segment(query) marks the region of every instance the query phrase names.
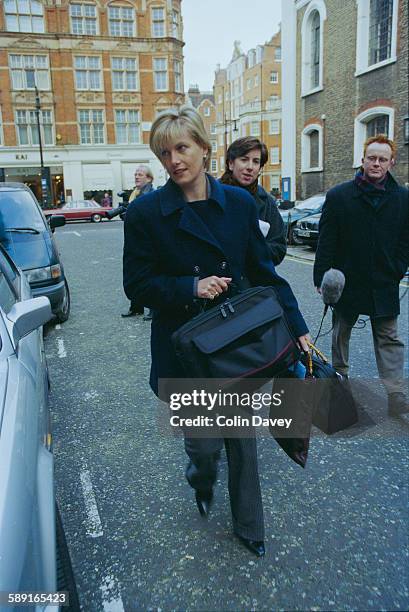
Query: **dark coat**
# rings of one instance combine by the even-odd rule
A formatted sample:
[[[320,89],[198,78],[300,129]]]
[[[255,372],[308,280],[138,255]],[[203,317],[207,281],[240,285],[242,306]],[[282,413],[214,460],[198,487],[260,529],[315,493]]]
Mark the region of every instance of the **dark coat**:
[[[129,299],[137,299],[154,310],[151,334],[152,367],[150,380],[152,388],[157,394],[157,378],[179,378],[184,376],[173,349],[171,338],[172,333],[198,312],[198,301],[194,294],[195,277],[204,278],[211,275],[231,276],[237,284],[245,274],[252,285],[274,285],[286,311],[289,323],[295,335],[299,337],[308,331],[290,287],[286,281],[277,275],[271,261],[266,243],[259,228],[257,210],[253,199],[245,190],[221,184],[208,176],[211,190],[208,206],[208,218],[205,223],[200,217],[184,200],[181,191],[170,179],[165,186],[139,199],[130,205],[125,220],[124,267],[124,290]]]
[[[389,174],[385,191],[379,191],[375,200],[354,180],[339,185],[328,191],[321,218],[319,239],[314,268],[314,285],[320,286],[324,272],[332,267],[342,271],[346,278],[345,288],[336,308],[347,317],[359,314],[366,314],[372,317],[393,317],[399,315],[399,283],[406,271],[409,263],[409,213],[408,190],[400,186]]]
[[[274,200],[259,184],[255,198],[260,219],[269,223],[270,228],[266,237],[266,241],[270,252],[271,259],[275,266],[279,265],[285,257],[287,248],[284,223]]]

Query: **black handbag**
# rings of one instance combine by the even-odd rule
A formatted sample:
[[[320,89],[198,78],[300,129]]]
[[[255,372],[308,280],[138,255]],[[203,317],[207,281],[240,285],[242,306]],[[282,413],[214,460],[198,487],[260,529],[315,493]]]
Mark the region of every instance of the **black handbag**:
[[[302,356],[302,360],[307,369],[306,378],[312,378],[317,380],[317,384],[314,386],[312,398],[313,406],[313,412],[312,423],[326,434],[332,434],[354,425],[358,420],[357,408],[347,379],[337,372],[327,359],[314,345],[310,343],[311,352]]]
[[[300,351],[287,322],[283,309],[273,288],[269,286],[251,288],[241,292],[191,319],[175,332],[172,337],[173,345],[187,377],[192,378],[217,378],[221,379],[274,378],[300,358]]]

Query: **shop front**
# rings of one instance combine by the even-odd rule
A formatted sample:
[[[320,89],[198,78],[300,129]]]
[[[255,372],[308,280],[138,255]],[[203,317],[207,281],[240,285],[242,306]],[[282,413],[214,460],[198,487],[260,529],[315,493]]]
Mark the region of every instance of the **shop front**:
[[[0,169],[0,179],[5,182],[16,182],[23,183],[31,189],[39,202],[43,204],[41,167],[11,167]],[[52,166],[50,167],[44,167],[43,176],[45,180],[44,184],[47,190],[47,206],[57,206],[64,202],[64,189],[63,166]]]

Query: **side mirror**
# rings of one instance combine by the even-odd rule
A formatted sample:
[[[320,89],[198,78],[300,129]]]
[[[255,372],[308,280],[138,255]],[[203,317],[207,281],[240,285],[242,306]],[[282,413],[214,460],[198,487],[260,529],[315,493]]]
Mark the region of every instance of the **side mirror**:
[[[16,303],[8,313],[7,318],[12,325],[12,335],[15,347],[19,341],[34,330],[48,322],[52,317],[51,305],[49,299],[44,296],[34,298]]]
[[[64,216],[60,215],[56,214],[58,215],[52,215],[48,218],[50,227],[53,232],[55,228],[64,226],[66,224],[66,220]]]

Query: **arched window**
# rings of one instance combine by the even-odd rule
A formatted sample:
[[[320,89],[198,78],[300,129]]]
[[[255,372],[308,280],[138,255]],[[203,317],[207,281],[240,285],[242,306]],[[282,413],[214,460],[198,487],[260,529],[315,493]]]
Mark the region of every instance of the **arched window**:
[[[326,8],[323,0],[313,0],[309,4],[304,15],[301,29],[302,35],[302,95],[307,95],[323,88],[323,24],[326,17]]]
[[[396,61],[398,6],[398,0],[357,0],[358,5],[357,26],[356,69],[358,75],[363,72],[369,71],[382,65]]]
[[[301,172],[318,172],[323,170],[323,129],[321,125],[317,124],[310,124],[304,128],[301,138]]]
[[[6,26],[7,31],[39,33],[45,33],[44,22],[44,15],[42,3],[37,0],[4,0],[4,7]]]
[[[366,110],[356,117],[354,127],[354,167],[359,167],[361,163],[364,143],[367,138],[380,134],[385,134],[388,138],[393,139],[394,131],[394,109],[390,107],[378,106]]]

